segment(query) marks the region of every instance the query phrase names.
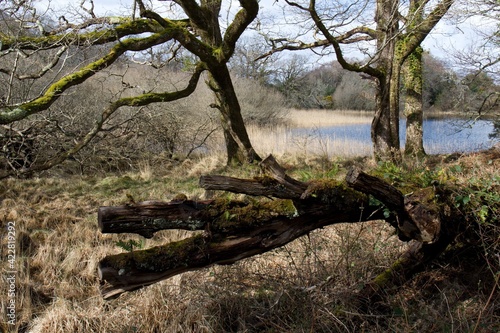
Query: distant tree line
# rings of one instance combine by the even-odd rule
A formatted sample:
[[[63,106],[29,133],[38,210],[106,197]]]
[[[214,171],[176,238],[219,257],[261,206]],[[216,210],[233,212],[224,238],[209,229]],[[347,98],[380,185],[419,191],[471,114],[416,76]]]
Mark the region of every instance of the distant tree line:
[[[170,159],[191,156],[194,152],[206,150],[216,134],[224,143],[229,163],[246,163],[260,160],[249,139],[246,124],[267,125],[282,121],[287,108],[375,110],[371,131],[375,158],[397,161],[400,149],[398,128],[401,106],[408,104],[404,94],[409,91],[406,82],[399,80],[407,59],[424,57],[423,68],[418,64],[413,74],[423,78],[423,84],[414,83],[416,95],[423,96],[424,109],[472,111],[481,116],[498,114],[498,80],[491,76],[497,60],[464,74],[457,74],[441,62],[422,51],[419,45],[455,1],[442,0],[428,13],[422,12],[428,2],[410,1],[409,12],[390,15],[399,5],[400,1],[377,1],[373,8],[359,1],[329,19],[321,12],[344,7],[325,6],[312,1],[301,4],[285,1],[286,5],[302,13],[307,31],[320,31],[323,37],[311,43],[292,39],[269,30],[265,40],[248,40],[242,37],[257,17],[259,3],[254,0],[240,0],[238,10],[233,16],[221,16],[222,0],[176,1],[174,7],[185,14],[185,18],[163,17],[140,0],[136,0],[130,17],[99,17],[82,2],[71,22],[62,15],[58,18],[41,15],[32,1],[7,0],[0,5],[0,172],[0,177],[27,175],[52,168],[69,159],[84,169],[88,159],[100,158],[110,169],[134,164],[138,152]],[[337,61],[315,66],[303,55],[284,56],[276,51],[305,50],[320,52],[336,53]],[[377,45],[372,55],[366,48],[364,62],[346,58],[341,45],[368,41]],[[361,25],[352,30],[344,23],[359,17]],[[378,23],[375,30],[366,26],[366,22]],[[342,35],[338,29],[328,30],[336,25],[346,30]],[[408,23],[401,31],[399,24]],[[258,22],[252,29],[260,30]]]
[[[293,55],[289,58],[273,59],[272,64],[259,65],[254,63],[252,58],[248,58],[248,52],[239,48],[230,64],[234,74],[243,77],[253,79],[280,92],[285,98],[289,107],[304,109],[361,110],[371,111],[375,110],[375,87],[372,81],[365,75],[351,72],[342,68],[339,63],[335,61],[313,67],[308,64],[305,56],[299,55]],[[491,98],[500,91],[500,87],[488,73],[481,71],[462,74],[452,68],[450,64],[435,57],[430,52],[423,52],[423,102],[424,110],[431,111],[450,111],[460,113],[464,115],[481,113],[494,117],[499,111],[498,101]],[[251,53],[256,56],[258,52]]]

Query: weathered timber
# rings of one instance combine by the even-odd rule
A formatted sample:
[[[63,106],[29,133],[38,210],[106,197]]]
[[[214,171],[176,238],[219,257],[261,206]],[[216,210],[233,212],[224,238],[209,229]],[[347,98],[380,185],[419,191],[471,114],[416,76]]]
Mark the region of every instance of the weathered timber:
[[[102,233],[135,233],[147,238],[151,238],[156,231],[167,229],[203,230],[207,222],[205,209],[212,201],[197,202],[195,201],[187,200],[179,202],[174,201],[170,202],[148,201],[134,204],[130,204],[117,207],[100,207],[98,211],[98,225]]]
[[[258,196],[265,196],[286,199],[299,199],[303,193],[307,190],[309,184],[298,181],[285,174],[285,169],[280,166],[272,155],[270,155],[260,163],[260,166],[267,176],[259,177],[252,180],[247,180],[224,176],[202,176],[199,183],[201,187],[207,190],[219,190]]]
[[[356,190],[368,194],[372,195],[385,204],[390,210],[399,211],[404,211],[404,194],[396,188],[384,181],[378,178],[365,173],[358,168],[353,168],[347,173],[346,180],[347,184]]]
[[[234,178],[225,176],[214,176],[208,175],[206,176],[201,176],[199,183],[200,187],[206,190],[218,190],[227,191],[235,193],[242,193],[255,196],[267,196],[285,199],[294,199],[299,198],[302,192],[298,193],[294,190],[284,186],[273,178],[267,177],[263,177],[251,180]]]
[[[373,196],[383,203],[393,214],[392,218],[386,216],[386,220],[394,226],[403,240],[409,240],[413,239],[421,242],[430,243],[437,241],[439,237],[441,229],[441,220],[439,214],[439,210],[435,202],[435,194],[433,188],[419,189],[406,196],[396,188],[381,179],[369,175],[357,168],[353,168],[348,173],[346,177],[346,181],[348,185],[357,190]]]
[[[441,213],[436,201],[437,201],[435,191],[431,188],[425,188],[416,190],[404,198],[404,203],[405,211],[411,223],[415,225],[417,229],[416,233],[410,235],[412,239],[414,239],[424,243],[435,243],[441,236]]]
[[[99,267],[100,278],[105,284],[101,291],[105,298],[114,297],[125,291],[134,290],[181,273],[216,264],[227,264],[280,247],[313,230],[337,223],[350,223],[384,219],[384,209],[379,205],[370,205],[369,193],[392,210],[392,218],[385,219],[408,238],[426,242],[439,240],[440,210],[434,206],[434,196],[432,188],[406,197],[398,190],[381,180],[357,170],[348,173],[347,182],[320,180],[304,183],[290,178],[271,156],[262,162],[262,167],[268,175],[249,180],[220,176],[205,176],[200,179],[201,186],[207,189],[214,189],[286,199],[237,201],[224,199],[217,199],[198,202],[183,200],[166,203],[148,202],[118,207],[100,207],[99,224],[103,232],[135,232],[149,237],[155,232],[162,229],[174,229],[205,230],[202,234],[154,248],[109,256],[101,261]]]
[[[216,264],[227,264],[280,247],[313,230],[336,223],[357,222],[373,218],[376,208],[369,209],[366,195],[359,194],[360,202],[353,202],[341,211],[325,209],[321,215],[316,212],[299,216],[294,216],[264,210],[262,206],[233,209],[224,214],[229,220],[222,216],[209,224],[209,229],[206,233],[154,248],[108,256],[99,263],[99,273],[101,280],[108,282],[102,289],[103,298],[110,298],[118,295],[123,292],[137,289],[181,273]],[[260,215],[259,219],[253,220],[253,214]],[[237,215],[244,212],[245,216]]]
[[[269,155],[266,159],[262,161],[260,165],[264,172],[270,175],[283,186],[298,193],[303,193],[308,186],[304,183],[299,181],[292,178],[286,174],[286,170],[281,166],[277,162],[273,155]]]

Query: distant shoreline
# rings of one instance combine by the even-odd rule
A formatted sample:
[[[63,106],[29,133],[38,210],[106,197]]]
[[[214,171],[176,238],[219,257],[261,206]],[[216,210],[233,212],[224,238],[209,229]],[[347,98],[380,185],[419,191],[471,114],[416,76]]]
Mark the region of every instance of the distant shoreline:
[[[373,117],[374,111],[353,110],[338,110],[316,109],[291,109],[285,119],[286,125],[291,128],[297,128],[308,127],[312,128],[317,127],[326,127],[339,125],[356,124],[371,123]],[[497,118],[492,115],[483,115],[477,119],[476,119],[477,115],[468,114],[468,115],[455,111],[442,111],[428,110],[424,112],[424,119],[443,119],[452,118],[460,120],[489,120],[492,121]],[[403,114],[400,118],[405,118]]]

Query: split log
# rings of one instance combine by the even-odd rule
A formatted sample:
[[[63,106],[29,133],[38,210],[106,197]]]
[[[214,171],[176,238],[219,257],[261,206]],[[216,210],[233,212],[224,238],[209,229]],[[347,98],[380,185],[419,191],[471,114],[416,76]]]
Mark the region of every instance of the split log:
[[[353,168],[346,174],[346,181],[349,186],[361,192],[372,195],[384,203],[389,209],[400,212],[404,210],[404,194],[396,188],[384,181],[378,178],[365,173],[358,168]]]
[[[306,183],[298,181],[286,175],[284,169],[271,157],[262,162],[262,168],[269,174],[250,180],[219,176],[205,176],[200,179],[201,186],[206,188],[279,198],[274,200],[254,201],[235,201],[219,199],[197,202],[186,200],[167,203],[148,202],[118,207],[101,207],[99,211],[99,225],[102,232],[134,232],[150,238],[154,232],[163,229],[205,230],[202,234],[154,248],[109,256],[99,263],[99,275],[104,284],[102,292],[104,298],[114,297],[125,291],[131,291],[181,273],[216,264],[227,264],[280,247],[313,230],[337,223],[352,223],[384,219],[384,207],[373,205],[368,195],[376,196],[393,214],[391,222],[405,237],[429,242],[439,239],[439,210],[431,206],[432,200],[422,202],[405,198],[397,189],[377,178],[369,176],[358,170],[349,173],[347,182],[322,180]],[[421,215],[428,217],[425,223],[414,221]],[[424,229],[431,224],[430,230]]]
[[[241,206],[231,201],[214,200],[204,210],[218,212],[217,217],[207,223],[203,234],[154,248],[109,256],[103,259],[99,265],[99,277],[109,283],[101,289],[104,298],[114,297],[123,292],[137,289],[175,275],[215,264],[227,264],[280,247],[316,229],[332,224],[365,221],[382,217],[378,207],[368,207],[368,197],[340,184],[337,189],[331,188],[341,199],[337,205],[330,201],[331,205],[320,210],[314,205],[304,214],[298,216],[294,205],[290,200],[280,199],[271,201],[250,203]],[[135,226],[127,231],[133,231],[142,220],[138,220],[138,224],[134,225],[128,220],[126,224]],[[339,210],[339,205],[347,205]],[[226,210],[220,207],[232,207]]]
[[[200,179],[200,187],[209,190],[218,190],[227,191],[235,193],[243,193],[249,195],[274,197],[284,199],[299,199],[307,189],[309,185],[306,183],[298,181],[286,175],[285,169],[280,166],[272,155],[271,155],[261,162],[261,169],[269,175],[251,180],[244,180],[230,177],[220,176],[202,176]]]

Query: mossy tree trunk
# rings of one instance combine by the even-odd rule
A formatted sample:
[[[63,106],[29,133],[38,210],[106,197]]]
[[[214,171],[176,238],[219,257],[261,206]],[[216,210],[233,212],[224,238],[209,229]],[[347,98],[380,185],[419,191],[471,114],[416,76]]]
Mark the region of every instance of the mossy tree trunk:
[[[404,112],[406,119],[406,138],[404,154],[408,157],[421,157],[425,156],[425,152],[423,144],[423,112],[422,89],[422,55],[423,49],[419,47],[405,60],[403,73],[404,73],[403,85],[405,93]]]
[[[387,160],[398,163],[401,159],[399,132],[400,102],[399,90],[400,86],[400,76],[403,64],[408,56],[413,53],[453,4],[455,0],[444,0],[433,2],[421,0],[410,0],[410,9],[406,15],[399,11],[402,6],[402,0],[376,0],[374,21],[377,27],[359,26],[338,35],[338,27],[343,22],[337,22],[333,17],[332,22],[328,21],[332,15],[323,15],[316,9],[316,0],[310,0],[308,6],[304,6],[292,1],[286,1],[289,5],[300,9],[309,15],[318,29],[326,39],[318,40],[308,43],[302,41],[298,47],[296,41],[276,47],[270,54],[284,50],[292,50],[322,48],[330,44],[333,48],[338,61],[344,69],[367,74],[373,77],[377,84],[376,109],[371,128],[371,134],[375,159],[381,161]],[[369,41],[376,41],[375,53],[371,55],[371,61],[365,64],[353,63],[346,60],[340,45]],[[361,15],[358,11],[354,15]],[[417,92],[419,87],[414,87]],[[413,133],[413,126],[410,132]]]
[[[221,115],[221,121],[224,133],[227,155],[227,165],[234,164],[250,163],[261,160],[259,156],[254,150],[249,138],[241,112],[241,107],[234,88],[227,66],[225,64],[211,73],[212,80],[209,82],[209,86],[214,93],[217,102],[213,106],[219,110]]]
[[[408,57],[404,62],[403,72],[404,76],[403,83],[403,87],[405,94],[404,114],[406,118],[406,138],[404,155],[408,157],[420,157],[425,156],[425,152],[423,144],[423,103],[422,94],[423,84],[422,73],[423,69],[422,62],[422,58],[423,48],[419,45]],[[407,28],[409,31],[417,29],[423,21],[423,12],[422,8],[424,5],[423,0],[411,0],[409,10]]]
[[[277,198],[273,200],[234,201],[225,199],[219,199],[197,202],[182,198],[165,203],[147,202],[118,207],[100,207],[99,212],[99,226],[102,232],[113,233],[138,233],[146,237],[152,237],[155,232],[164,229],[204,230],[204,233],[179,241],[148,249],[108,256],[100,262],[99,272],[103,285],[102,293],[105,298],[114,297],[126,291],[131,291],[187,271],[194,270],[216,264],[227,264],[280,247],[318,228],[337,223],[355,223],[373,220],[384,219],[394,227],[402,240],[414,240],[427,244],[447,243],[453,238],[446,224],[451,221],[455,226],[461,224],[453,213],[454,209],[444,202],[438,206],[435,201],[437,197],[434,188],[417,190],[406,196],[386,182],[356,169],[350,170],[344,183],[327,179],[303,183],[287,176],[284,169],[270,156],[261,163],[266,176],[254,179],[240,179],[222,176],[208,176],[200,178],[200,186],[210,190],[221,190]],[[373,203],[369,196],[377,198],[383,204]]]

